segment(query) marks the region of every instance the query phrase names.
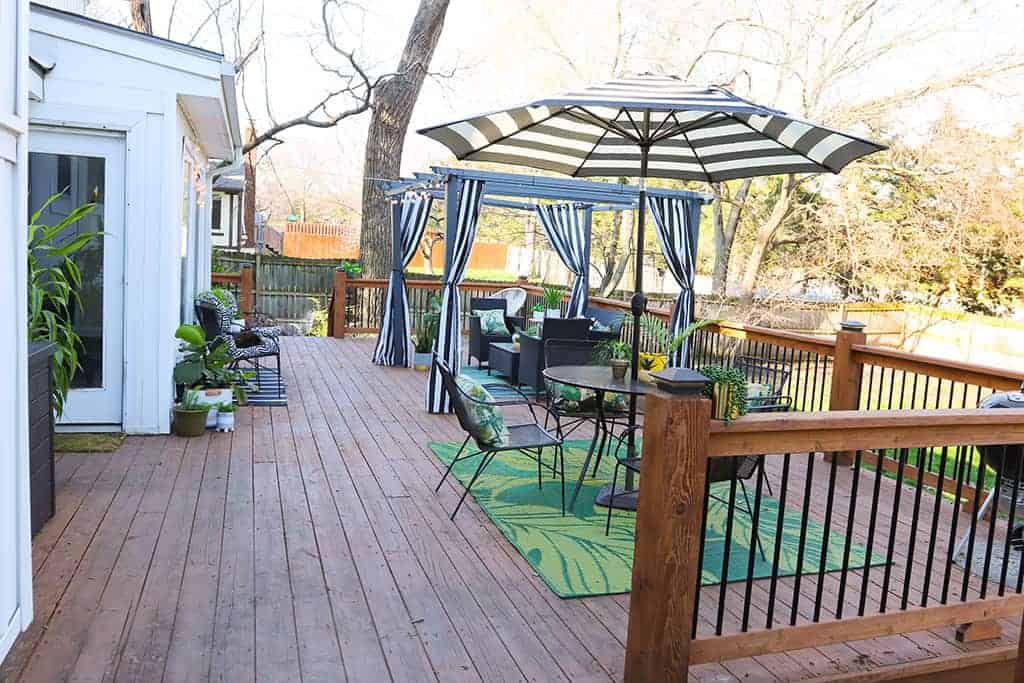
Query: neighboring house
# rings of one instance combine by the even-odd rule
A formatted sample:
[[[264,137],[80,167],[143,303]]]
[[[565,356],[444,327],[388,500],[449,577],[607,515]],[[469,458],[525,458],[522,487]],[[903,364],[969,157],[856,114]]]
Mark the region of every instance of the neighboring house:
[[[244,176],[237,173],[226,173],[216,178],[214,183],[211,212],[211,239],[214,247],[230,250],[240,250],[249,245],[247,227],[244,222]]]
[[[30,537],[28,417],[26,251],[26,198],[28,155],[28,4],[26,0],[2,0],[0,4],[0,318],[7,328],[0,338],[0,431],[4,442],[0,449],[0,662],[4,658],[20,632],[27,628],[32,619],[32,563]]]
[[[67,190],[47,211],[42,222],[53,223],[84,201],[96,201],[98,209],[80,225],[80,230],[103,229],[104,238],[82,253],[78,263],[83,272],[82,305],[76,316],[76,328],[86,344],[82,367],[67,401],[62,424],[117,429],[135,433],[168,433],[173,396],[172,371],[176,356],[175,327],[193,318],[193,294],[210,286],[212,193],[217,179],[241,161],[241,140],[235,96],[235,70],[221,55],[39,5],[32,5],[30,14],[31,95],[29,143],[29,207],[34,210],[56,191]]]

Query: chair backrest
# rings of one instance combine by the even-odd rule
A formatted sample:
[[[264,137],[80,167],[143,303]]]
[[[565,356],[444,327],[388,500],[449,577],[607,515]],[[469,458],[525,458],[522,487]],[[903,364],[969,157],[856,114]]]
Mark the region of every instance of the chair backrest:
[[[194,309],[200,325],[203,329],[209,342],[220,336],[230,334],[230,327],[232,319],[229,309],[211,292],[203,292],[195,296],[194,303]]]
[[[709,459],[708,483],[714,483],[733,480],[748,480],[755,472],[762,456],[746,455],[744,456],[718,457]]]
[[[781,395],[788,384],[792,369],[792,364],[786,361],[760,358],[752,356],[738,356],[735,361],[735,366],[742,371],[749,383],[766,384],[771,387],[771,393],[775,395]]]
[[[562,365],[587,365],[595,363],[595,354],[600,342],[588,340],[562,339],[547,339],[544,344],[545,367],[552,367]]]
[[[485,297],[474,297],[470,299],[470,313],[474,310],[506,310],[507,304],[505,299]]]
[[[594,307],[588,307],[587,312],[588,317],[599,322],[608,327],[612,333],[620,333],[624,320],[624,314],[620,312],[611,310]]]
[[[523,289],[519,287],[513,287],[500,290],[494,293],[494,298],[503,298],[507,303],[506,313],[511,316],[517,316],[525,303],[527,298],[527,292]]]
[[[438,354],[433,353],[434,362],[437,366],[440,373],[443,385],[450,398],[452,406],[461,427],[465,432],[474,438],[478,445],[482,444],[475,421],[470,418],[469,409],[463,391],[459,386],[451,369],[448,365]]]
[[[591,324],[591,320],[587,318],[546,318],[543,324],[542,333],[542,339],[587,340]]]

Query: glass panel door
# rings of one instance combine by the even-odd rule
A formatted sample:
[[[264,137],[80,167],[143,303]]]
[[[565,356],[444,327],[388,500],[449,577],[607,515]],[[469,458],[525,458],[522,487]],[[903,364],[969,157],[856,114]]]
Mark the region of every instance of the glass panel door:
[[[122,404],[123,329],[123,209],[124,137],[33,128],[30,135],[29,176],[29,211],[34,212],[53,196],[60,195],[44,209],[39,219],[40,224],[55,226],[74,209],[88,202],[97,204],[93,212],[67,229],[58,240],[67,244],[84,232],[103,232],[102,237],[95,239],[72,257],[81,274],[81,285],[71,313],[74,329],[81,338],[80,367],[72,379],[72,387],[61,421],[66,423],[117,424],[121,422]]]

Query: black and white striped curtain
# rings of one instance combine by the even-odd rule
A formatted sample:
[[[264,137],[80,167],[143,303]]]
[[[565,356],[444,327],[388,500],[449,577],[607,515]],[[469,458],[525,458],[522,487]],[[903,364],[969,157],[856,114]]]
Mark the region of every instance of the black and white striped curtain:
[[[673,336],[684,330],[694,320],[694,300],[693,287],[702,200],[690,199],[654,196],[647,199],[655,223],[657,236],[669,270],[681,288],[670,323],[670,330]],[[683,367],[688,360],[689,339],[671,353],[668,362],[670,367]]]
[[[589,299],[589,251],[588,247],[590,236],[581,215],[583,211],[570,204],[554,204],[552,205],[537,205],[536,212],[550,243],[564,264],[575,276],[566,318],[585,317]]]
[[[450,178],[448,188],[445,271],[441,303],[440,320],[434,350],[448,365],[457,376],[461,368],[462,357],[461,314],[461,305],[458,285],[463,281],[477,230],[479,214],[484,191],[484,180]],[[432,364],[428,384],[427,407],[431,413],[449,412],[451,408],[450,398],[445,390],[436,364]],[[453,211],[452,193],[458,192],[457,210]]]
[[[411,325],[405,281],[405,268],[414,256],[422,238],[432,204],[432,198],[428,195],[407,192],[392,212],[393,230],[393,268],[391,272],[385,301],[381,328],[373,356],[373,363],[384,366],[410,367],[412,354]]]

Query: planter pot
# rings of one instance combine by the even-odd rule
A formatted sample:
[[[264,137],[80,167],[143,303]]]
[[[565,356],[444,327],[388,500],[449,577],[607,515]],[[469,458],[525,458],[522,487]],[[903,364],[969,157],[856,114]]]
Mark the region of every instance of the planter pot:
[[[550,318],[561,318],[561,309],[557,308],[552,309],[547,309],[545,312],[545,317]]]
[[[186,410],[175,408],[174,411],[173,430],[176,435],[186,437],[200,436],[205,432],[208,410]]]
[[[413,366],[416,371],[427,371],[430,367],[432,359],[432,355],[429,351],[424,353],[418,352],[413,353]]]
[[[533,311],[531,320],[538,322],[543,322],[545,315],[545,311]]]
[[[235,429],[235,412],[222,412],[218,411],[216,421],[216,428],[218,432],[233,432]]]
[[[234,392],[232,388],[227,388],[205,389],[199,391],[198,399],[200,404],[212,406],[208,414],[205,426],[211,428],[217,426],[217,413],[216,406],[223,403],[231,403],[234,399]]]
[[[731,414],[729,405],[731,397],[732,389],[732,385],[715,383],[712,387],[712,418],[718,420],[733,420],[737,415]]]
[[[54,458],[53,446],[54,416],[52,400],[52,357],[57,348],[56,344],[47,342],[30,342],[28,349],[29,368],[28,373],[29,472],[30,486],[29,492],[31,532],[34,536],[55,513]]]
[[[617,380],[623,380],[629,367],[629,361],[618,359],[611,359],[609,362],[611,367],[613,378]]]

